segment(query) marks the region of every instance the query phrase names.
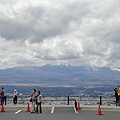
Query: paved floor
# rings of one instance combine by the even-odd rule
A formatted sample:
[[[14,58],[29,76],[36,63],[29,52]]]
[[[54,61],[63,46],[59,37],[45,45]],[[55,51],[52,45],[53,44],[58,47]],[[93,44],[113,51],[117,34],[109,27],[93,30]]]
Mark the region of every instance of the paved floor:
[[[27,112],[23,110],[14,111],[10,111],[0,112],[0,120],[35,120],[33,119],[38,120],[119,120],[120,118],[120,112],[118,111],[102,111],[103,115],[97,115],[96,116],[97,112],[96,110],[81,110],[77,113],[75,113],[74,108],[71,107],[67,108],[64,107],[64,108],[55,107],[54,112],[55,113],[51,113],[51,109],[43,109],[43,113],[41,114],[37,113],[39,114],[32,114],[29,112]]]

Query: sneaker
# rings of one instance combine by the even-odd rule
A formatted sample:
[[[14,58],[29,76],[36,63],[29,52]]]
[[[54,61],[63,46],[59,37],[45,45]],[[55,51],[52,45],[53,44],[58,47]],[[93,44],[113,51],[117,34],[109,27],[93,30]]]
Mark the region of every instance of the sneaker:
[[[33,111],[31,111],[31,113],[36,113]]]

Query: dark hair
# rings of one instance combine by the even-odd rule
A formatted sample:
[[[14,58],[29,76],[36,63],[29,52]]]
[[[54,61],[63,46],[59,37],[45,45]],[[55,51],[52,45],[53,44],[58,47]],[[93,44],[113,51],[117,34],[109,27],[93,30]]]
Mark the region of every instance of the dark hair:
[[[36,91],[36,89],[32,89],[34,90],[35,93]]]
[[[40,94],[40,91],[37,92]]]

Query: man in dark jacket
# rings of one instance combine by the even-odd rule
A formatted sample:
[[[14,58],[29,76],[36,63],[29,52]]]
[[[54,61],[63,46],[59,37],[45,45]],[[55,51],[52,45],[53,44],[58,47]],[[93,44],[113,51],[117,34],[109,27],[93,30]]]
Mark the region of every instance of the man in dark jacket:
[[[4,104],[4,88],[2,86],[1,93],[1,106],[3,102]]]

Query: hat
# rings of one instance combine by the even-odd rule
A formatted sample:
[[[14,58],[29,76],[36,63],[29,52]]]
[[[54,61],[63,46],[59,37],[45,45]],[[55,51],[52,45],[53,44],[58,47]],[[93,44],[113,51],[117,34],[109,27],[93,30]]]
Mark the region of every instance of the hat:
[[[18,91],[16,89],[13,91]]]

